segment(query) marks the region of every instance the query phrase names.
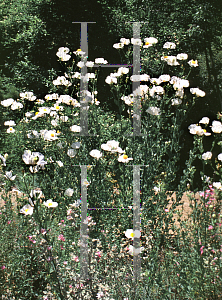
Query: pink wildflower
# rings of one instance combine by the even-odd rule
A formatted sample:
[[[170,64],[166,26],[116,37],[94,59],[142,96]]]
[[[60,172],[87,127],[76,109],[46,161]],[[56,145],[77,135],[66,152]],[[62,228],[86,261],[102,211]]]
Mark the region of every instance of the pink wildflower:
[[[65,237],[61,234],[58,236],[58,240],[65,241]]]
[[[203,250],[204,246],[203,245],[200,249],[201,253],[201,256],[203,254]]]
[[[10,220],[6,223],[9,224],[11,223],[11,220]]]
[[[101,257],[102,253],[99,251],[98,250],[95,254],[96,256]]]
[[[0,268],[3,270],[6,268],[4,265]]]
[[[213,228],[213,226],[211,224],[208,228],[208,230],[212,230]]]
[[[79,262],[78,256],[75,256],[74,258],[75,262]]]

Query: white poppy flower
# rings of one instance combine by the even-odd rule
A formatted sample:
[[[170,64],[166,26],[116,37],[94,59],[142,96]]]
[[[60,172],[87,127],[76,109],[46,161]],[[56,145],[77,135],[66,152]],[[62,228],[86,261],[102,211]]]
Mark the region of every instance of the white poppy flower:
[[[15,110],[21,108],[23,108],[23,104],[19,102],[14,101],[11,106],[11,110]]]
[[[6,126],[16,126],[16,123],[12,120],[8,121],[5,121],[4,124]]]
[[[173,99],[171,101],[173,106],[174,105],[178,105],[182,103],[182,100],[180,99]]]
[[[14,179],[15,181],[16,175],[12,176],[12,171],[6,171],[4,177],[6,177],[8,179],[13,181]]]
[[[14,133],[15,131],[13,127],[9,127],[6,132],[9,133]]]
[[[84,56],[86,52],[84,52],[80,49],[76,49],[78,50],[73,52],[75,55]]]
[[[31,198],[34,198],[32,197],[40,199],[43,195],[43,192],[40,190],[31,190],[30,195]]]
[[[48,107],[39,107],[39,111],[40,113],[49,114],[51,111],[52,110]]]
[[[197,67],[198,65],[198,61],[196,60],[191,60],[187,63],[192,67]]]
[[[60,161],[56,161],[59,166],[59,167],[63,167],[65,165]]]
[[[20,213],[22,213],[26,215],[32,215],[33,213],[33,208],[30,204],[26,204],[21,210],[20,208]]]
[[[87,187],[91,184],[90,183],[87,179],[82,179],[84,180],[81,180],[82,185]]]
[[[170,81],[170,75],[166,74],[162,74],[164,75],[159,76],[159,80],[162,82],[165,82]]]
[[[152,45],[157,43],[159,41],[157,39],[153,37],[148,37],[150,38],[145,38],[144,41],[146,46]]]
[[[73,149],[68,149],[67,154],[68,156],[72,158],[73,157],[75,157],[76,153],[77,152]]]
[[[75,208],[80,206],[81,201],[79,198],[78,200],[73,203],[74,204],[68,204],[72,207],[76,207]]]
[[[118,161],[120,162],[127,163],[131,160],[133,160],[133,158],[128,158],[128,156],[124,154],[124,155],[119,156]]]
[[[108,84],[112,84],[112,83],[116,84],[117,82],[117,78],[116,77],[108,76],[107,76],[105,80],[106,83]]]
[[[54,130],[50,130],[46,132],[45,131],[43,138],[45,139],[43,140],[52,141],[58,139],[57,135],[59,134]]]
[[[98,150],[94,149],[95,150],[90,151],[89,155],[90,153],[90,155],[98,160],[100,160],[98,159],[102,157],[102,153]]]
[[[144,247],[137,248],[137,249],[131,245],[130,244],[128,253],[133,256],[134,254],[136,256],[144,250]]]
[[[79,61],[77,65],[80,69],[81,68],[85,65],[84,62],[80,61],[80,63]]]
[[[150,107],[145,111],[152,115],[160,115],[160,108],[154,107]]]
[[[15,100],[11,98],[1,101],[1,105],[5,106],[3,107],[8,107],[12,105],[12,104]]]
[[[66,190],[64,193],[65,196],[67,196],[71,197],[73,195],[74,191],[73,189],[69,188],[67,189]]]
[[[161,78],[152,78],[151,77],[150,82],[155,85],[159,85],[163,82],[159,79]]]
[[[191,134],[196,134],[200,136],[204,135],[204,131],[201,126],[199,126],[195,124],[191,124],[188,128]]]
[[[163,46],[163,48],[170,49],[175,49],[176,48],[176,44],[172,42],[166,42]]]
[[[222,123],[219,121],[215,121],[215,119],[212,123],[212,127],[211,125],[212,128],[211,128],[214,133],[221,133],[222,131]]]
[[[131,239],[133,240],[135,238],[140,238],[141,234],[142,233],[138,230],[135,230],[135,231],[132,229],[127,229],[125,233],[125,235],[126,237]]]
[[[158,187],[154,186],[153,190],[158,193],[159,191],[160,193],[160,187]]]
[[[81,127],[77,125],[74,125],[70,127],[70,130],[73,132],[80,132],[81,131]]]
[[[122,38],[121,37],[120,42],[123,43],[125,45],[129,45],[130,43],[130,39]]]
[[[218,188],[216,189],[222,190],[222,187],[221,182],[213,182],[213,187]]]
[[[146,74],[142,74],[140,75],[132,75],[130,78],[130,80],[134,82],[147,81],[150,79],[150,76]]]
[[[112,153],[118,152],[119,153],[124,153],[124,149],[123,151],[119,146],[119,142],[118,142],[114,140],[110,140],[112,141],[108,141],[106,144],[102,144],[101,146],[101,150],[102,149],[106,151],[110,151]]]
[[[137,38],[138,39],[131,38],[131,42],[133,45],[137,45],[141,46],[142,44],[142,43],[141,39]]]
[[[204,124],[209,124],[209,120],[211,120],[207,117],[204,117],[198,122]]]
[[[212,152],[209,151],[202,154],[202,159],[205,160],[211,159],[212,155]]]
[[[198,97],[204,97],[205,96],[205,92],[201,90],[198,88],[190,88],[190,92],[193,94],[194,94]]]
[[[33,95],[33,92],[26,92],[24,93],[20,93],[20,97],[23,99],[26,99],[30,101],[34,101],[36,98],[37,97]]]
[[[186,60],[188,57],[188,55],[184,53],[181,53],[177,55],[177,59],[180,60]]]
[[[62,53],[61,52],[57,52],[56,55],[63,61],[67,61],[72,57],[68,54]]]
[[[72,78],[75,78],[80,79],[81,77],[81,73],[77,72],[75,72],[73,76],[72,74]]]
[[[117,73],[121,75],[129,73],[129,68],[124,67],[120,67],[120,69],[119,67]]]
[[[222,161],[222,154],[221,152],[218,156],[218,160]]]
[[[0,154],[0,159],[2,160],[3,166],[6,166],[6,158],[4,157]]]
[[[162,60],[166,61],[168,65],[175,66],[179,65],[179,62],[178,64],[176,56],[165,56],[161,57],[161,59]]]
[[[22,156],[23,161],[27,164],[30,165],[37,165],[42,167],[43,165],[43,168],[45,164],[48,164],[46,163],[48,162],[44,161],[44,155],[38,152],[32,152],[29,150],[25,150],[23,155]]]
[[[94,66],[94,62],[92,61],[87,61],[85,65],[88,67],[93,67]]]
[[[124,45],[123,43],[117,43],[113,44],[113,47],[116,49],[121,49],[125,46]]]
[[[103,59],[105,58],[96,58],[95,61],[96,64],[106,64],[109,63],[105,60]]]
[[[53,208],[58,206],[58,203],[56,202],[54,202],[50,199],[44,202],[42,203],[49,208]]]
[[[79,149],[81,145],[80,142],[74,142],[76,143],[72,143],[71,147],[74,149]]]

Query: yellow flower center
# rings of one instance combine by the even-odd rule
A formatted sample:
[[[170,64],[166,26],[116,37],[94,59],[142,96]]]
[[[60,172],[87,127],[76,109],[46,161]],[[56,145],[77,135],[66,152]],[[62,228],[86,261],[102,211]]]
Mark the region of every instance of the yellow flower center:
[[[57,132],[57,133],[61,133],[58,129]]]
[[[39,159],[39,157],[37,156],[33,158],[34,161],[38,161]]]
[[[129,235],[132,237],[136,236],[135,235],[133,232]]]
[[[127,159],[129,157],[127,155],[123,155],[123,159]]]
[[[26,209],[25,212],[27,213],[29,210],[30,209]]]
[[[39,114],[39,112],[36,112],[35,115]]]
[[[56,105],[56,109],[59,109],[61,107],[57,106]]]
[[[77,49],[77,52],[80,52],[81,50],[82,49]]]
[[[44,111],[47,111],[47,109],[44,109]]]
[[[206,133],[208,131],[205,129],[202,130]]]
[[[52,203],[48,203],[48,206],[52,206]]]
[[[14,128],[10,127],[10,131],[14,130],[12,129]]]
[[[169,58],[167,57],[169,56],[164,56],[165,59]]]
[[[195,64],[197,62],[193,60],[192,59],[192,64]]]
[[[146,41],[145,45],[149,45],[151,43],[147,42]]]
[[[56,135],[53,133],[51,133],[51,137],[54,137]]]

